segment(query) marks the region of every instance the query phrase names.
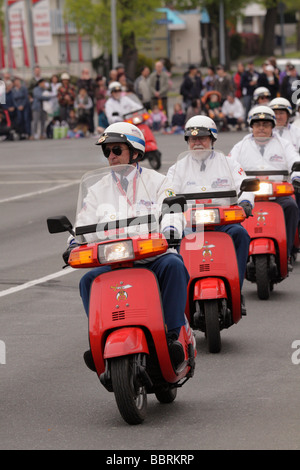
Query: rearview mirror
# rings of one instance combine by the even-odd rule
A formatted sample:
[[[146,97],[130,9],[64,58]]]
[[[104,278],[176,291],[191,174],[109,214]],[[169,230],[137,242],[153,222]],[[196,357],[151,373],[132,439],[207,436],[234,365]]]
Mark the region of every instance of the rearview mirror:
[[[47,224],[49,233],[53,234],[54,233],[66,232],[67,231],[73,235],[74,235],[74,233],[72,225],[68,218],[65,216],[55,216],[47,219]]]
[[[300,161],[295,161],[297,162],[294,162],[292,166],[292,170],[293,172],[296,171],[300,171]]]
[[[243,180],[240,186],[241,193],[242,192],[244,191],[249,192],[253,192],[259,190],[260,184],[260,180],[257,178],[247,178]]]
[[[162,215],[164,215],[167,213],[171,214],[172,213],[182,213],[185,211],[186,199],[184,196],[171,196],[173,197],[168,197],[163,200],[162,209]]]

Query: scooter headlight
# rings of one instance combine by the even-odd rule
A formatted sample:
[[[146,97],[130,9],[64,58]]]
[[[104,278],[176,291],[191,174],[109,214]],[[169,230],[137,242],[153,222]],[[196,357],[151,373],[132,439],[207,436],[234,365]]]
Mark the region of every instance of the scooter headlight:
[[[262,196],[264,195],[269,196],[273,194],[273,186],[271,182],[260,182],[260,188],[259,190],[254,192],[255,195]]]
[[[98,257],[101,264],[117,262],[134,259],[133,243],[130,239],[125,241],[115,242],[104,244],[98,245]]]
[[[192,221],[193,225],[201,225],[216,224],[220,223],[220,217],[219,210],[217,209],[198,209],[194,211],[193,212],[193,216]]]

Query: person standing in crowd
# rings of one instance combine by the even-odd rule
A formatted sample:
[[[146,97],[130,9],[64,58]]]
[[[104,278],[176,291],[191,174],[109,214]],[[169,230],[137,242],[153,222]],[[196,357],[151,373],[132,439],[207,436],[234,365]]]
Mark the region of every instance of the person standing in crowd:
[[[291,104],[294,112],[296,106],[296,102],[298,97],[299,91],[299,83],[300,77],[294,65],[290,64],[287,69],[287,73],[285,77],[283,79],[280,88],[280,96],[287,99]],[[296,99],[292,99],[294,94]]]
[[[155,64],[155,70],[150,74],[149,79],[149,83],[151,95],[151,106],[152,110],[155,105],[159,106],[160,109],[164,111],[168,119],[168,100],[169,78],[167,72],[163,71],[164,65],[162,61],[157,61]]]
[[[83,88],[80,88],[74,102],[74,108],[76,112],[79,121],[86,124],[90,132],[91,125],[90,124],[91,114],[91,110],[93,107],[93,102],[86,89],[86,88],[81,87]]]
[[[219,91],[221,95],[221,106],[226,99],[229,93],[234,92],[235,92],[235,89],[234,84],[231,77],[225,70],[224,66],[222,65],[218,65],[216,70],[217,74],[215,84],[215,90]]]
[[[257,84],[258,87],[265,87],[269,90],[271,95],[271,99],[275,98],[276,97],[278,92],[279,92],[279,80],[277,76],[275,74],[275,69],[270,63],[266,62],[263,65],[263,71],[259,76]]]
[[[3,104],[3,109],[7,110],[9,115],[9,117],[11,124],[12,129],[16,130],[17,111],[17,107],[14,98],[12,88],[13,90],[13,83],[11,80],[7,80],[5,83],[6,92],[5,96],[6,96],[5,100],[5,104]]]
[[[181,96],[182,94],[185,112],[191,104],[194,99],[200,98],[202,87],[202,82],[201,78],[198,73],[198,69],[197,69],[196,65],[191,64],[189,67],[188,72],[185,76],[181,84],[180,89]]]
[[[31,107],[29,99],[27,87],[20,82],[22,81],[18,78],[15,78],[13,86],[12,91],[13,96],[16,107],[16,114],[17,112],[16,121],[16,130],[19,135],[20,139],[31,139],[31,124],[32,116]]]
[[[61,80],[62,84],[59,88],[57,92],[57,96],[60,109],[60,121],[67,121],[69,110],[74,108],[74,103],[76,95],[76,91],[74,86],[70,82],[70,77],[68,73],[63,73],[61,76]]]
[[[85,68],[84,68],[81,73],[81,77],[77,82],[77,87],[78,91],[83,88],[87,90],[87,94],[90,98],[92,102],[92,106],[89,110],[89,131],[90,133],[94,133],[95,126],[94,125],[94,111],[95,91],[96,85],[93,79],[91,78],[89,69]]]
[[[39,138],[38,137],[38,128],[40,125],[40,139],[45,139],[45,126],[47,117],[47,113],[43,110],[43,101],[48,101],[52,98],[49,96],[44,96],[44,92],[46,89],[46,84],[45,79],[41,78],[36,86],[33,90],[32,114],[33,115],[32,126],[33,124],[32,132],[35,139]]]
[[[30,81],[28,87],[28,92],[31,97],[33,93],[33,90],[37,85],[41,78],[42,78],[41,69],[39,65],[36,65],[33,70],[33,76]]]
[[[242,102],[244,106],[245,110],[245,123],[247,123],[247,117],[250,110],[252,106],[253,93],[257,86],[257,82],[259,77],[259,73],[255,69],[253,61],[249,61],[245,70],[242,74],[241,77]]]
[[[239,62],[237,65],[237,70],[235,74],[233,76],[233,80],[235,87],[235,97],[241,99],[242,95],[241,78],[244,72],[245,68],[242,62]]]
[[[203,78],[202,83],[203,87],[202,91],[202,95],[204,95],[206,92],[211,91],[215,89],[215,82],[216,78],[215,69],[213,66],[209,66],[207,70],[207,73],[205,77]]]
[[[137,78],[134,83],[134,91],[142,103],[144,107],[148,110],[151,108],[151,95],[149,83],[150,70],[148,66],[144,66],[141,70],[140,74]]]

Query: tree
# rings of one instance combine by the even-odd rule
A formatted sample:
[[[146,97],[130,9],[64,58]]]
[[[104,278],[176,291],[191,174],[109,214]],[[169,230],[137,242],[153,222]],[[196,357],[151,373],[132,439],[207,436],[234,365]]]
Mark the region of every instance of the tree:
[[[220,29],[220,0],[172,0],[169,2],[167,2],[168,5],[178,9],[188,9],[200,7],[201,8],[206,8],[210,16],[210,20],[216,31],[219,33]],[[225,31],[225,40],[226,60],[226,64],[228,67],[230,62],[229,39],[229,25],[232,25],[236,23],[236,18],[241,15],[242,10],[249,2],[249,0],[223,0],[224,10],[225,23],[224,27]]]
[[[266,15],[264,21],[263,32],[263,36],[261,46],[261,52],[260,50],[261,55],[271,56],[274,55],[275,39],[275,27],[277,19],[279,0],[259,0],[258,3],[261,3],[267,10]]]
[[[162,0],[148,0],[144,2],[131,0],[117,0],[117,27],[119,38],[121,53],[121,60],[124,64],[129,78],[133,80],[135,77],[137,60],[136,37],[150,37],[156,16],[156,9],[162,5]],[[70,21],[74,22],[80,34],[84,34],[88,35],[98,44],[103,46],[104,50],[111,52],[111,13],[110,0],[82,0],[79,2],[76,0],[66,0],[65,5],[65,17]]]

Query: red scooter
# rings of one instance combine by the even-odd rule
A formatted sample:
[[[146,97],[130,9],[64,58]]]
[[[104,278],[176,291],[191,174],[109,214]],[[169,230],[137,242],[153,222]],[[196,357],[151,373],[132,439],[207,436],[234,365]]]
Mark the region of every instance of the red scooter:
[[[236,204],[237,199],[236,190],[188,194],[184,194],[185,200],[195,200],[196,204],[186,211],[187,228],[191,227],[197,230],[184,237],[181,243],[180,251],[190,276],[186,314],[192,328],[204,332],[207,339],[208,349],[210,353],[219,353],[221,349],[221,330],[226,329],[239,322],[242,317],[242,302],[238,267],[235,248],[232,238],[227,233],[215,231],[216,226],[243,222],[246,216],[244,210]],[[251,191],[258,186],[256,180],[244,180],[241,187],[241,191]],[[229,201],[229,205],[220,205],[220,200],[225,198]]]
[[[176,369],[172,364],[169,353],[161,298],[156,277],[152,272],[135,262],[165,253],[168,248],[168,243],[162,234],[155,232],[142,236],[129,236],[127,231],[146,225],[157,227],[153,214],[141,215],[120,220],[114,219],[111,213],[104,222],[92,223],[85,219],[85,199],[89,184],[95,188],[95,178],[89,174],[82,180],[76,222],[85,220],[84,224],[76,227],[75,233],[77,238],[88,241],[73,249],[69,258],[68,264],[75,268],[89,268],[101,266],[110,266],[111,270],[96,278],[93,283],[90,295],[89,318],[89,337],[90,347],[98,377],[103,386],[109,391],[114,393],[118,408],[124,420],[130,424],[141,424],[146,417],[147,403],[147,394],[154,393],[161,403],[170,403],[176,398],[177,388],[182,386],[194,373],[196,352],[194,336],[187,321],[181,329],[179,340],[182,344],[185,354],[185,359]],[[47,219],[50,234],[66,231],[74,234],[71,223],[64,215]],[[166,207],[179,202],[182,209],[182,200],[175,197],[165,199]],[[112,210],[106,205],[104,213]],[[99,179],[100,185],[106,184]]]
[[[286,228],[284,213],[282,207],[274,201],[275,198],[293,195],[294,191],[293,185],[286,181],[281,181],[287,178],[289,172],[282,170],[263,170],[261,171],[246,171],[247,175],[254,175],[260,179],[260,189],[256,192],[255,201],[255,205],[253,211],[253,217],[244,221],[243,225],[247,230],[251,238],[249,250],[249,257],[246,274],[246,279],[257,285],[257,294],[259,299],[266,300],[270,298],[270,292],[274,289],[274,284],[279,283],[288,277],[287,243]],[[280,178],[280,181],[272,181],[270,177]]]
[[[148,159],[151,167],[156,170],[159,170],[161,166],[161,153],[158,149],[157,143],[154,135],[152,131],[147,124],[147,120],[151,117],[149,113],[145,108],[141,108],[134,112],[128,113],[123,116],[125,122],[131,123],[138,127],[142,131],[144,135],[145,141],[145,152],[143,160]]]

